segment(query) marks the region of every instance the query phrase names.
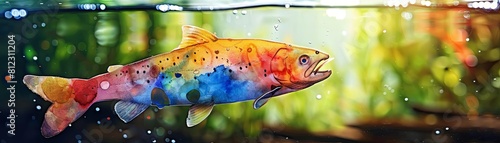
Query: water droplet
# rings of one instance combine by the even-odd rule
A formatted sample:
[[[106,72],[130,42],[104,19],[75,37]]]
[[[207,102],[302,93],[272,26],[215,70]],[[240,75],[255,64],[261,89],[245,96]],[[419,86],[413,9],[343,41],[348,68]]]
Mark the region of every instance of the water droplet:
[[[445,130],[448,131],[449,129],[449,127],[445,127]]]
[[[124,139],[128,138],[128,135],[127,134],[123,134],[123,138],[126,138]]]
[[[406,101],[410,100],[406,97],[406,98],[403,99]]]
[[[101,110],[99,109],[101,108],[97,107],[95,109],[97,112]]]
[[[285,4],[285,8],[290,8],[290,4]]]
[[[41,110],[41,106],[39,105],[37,105],[36,108],[37,110]]]
[[[101,124],[101,122],[99,121],[97,121],[97,124]]]
[[[151,134],[151,130],[147,130],[147,134]]]
[[[436,130],[435,133],[436,135],[440,135],[438,134],[442,133],[438,130]]]
[[[36,61],[38,58],[37,56],[34,56],[33,59],[34,60]]]
[[[107,81],[102,81],[100,84],[101,89],[104,89],[105,90],[109,88],[110,87],[110,83]]]
[[[246,15],[247,13],[247,11],[246,10],[242,10],[241,13],[242,15]]]
[[[317,96],[316,94],[316,99],[320,100],[322,97],[322,95],[318,94]]]
[[[238,10],[233,10],[232,12],[235,16],[238,12]]]

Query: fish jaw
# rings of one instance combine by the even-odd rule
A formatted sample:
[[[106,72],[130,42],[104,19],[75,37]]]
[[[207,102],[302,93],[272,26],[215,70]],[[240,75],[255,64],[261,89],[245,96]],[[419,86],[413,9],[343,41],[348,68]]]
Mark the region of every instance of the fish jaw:
[[[312,64],[311,65],[304,73],[304,77],[307,78],[306,82],[311,83],[313,84],[321,81],[326,79],[327,78],[331,75],[331,70],[328,70],[320,71],[321,67],[328,62],[332,60],[333,59],[329,59],[329,55],[325,54],[322,58]]]

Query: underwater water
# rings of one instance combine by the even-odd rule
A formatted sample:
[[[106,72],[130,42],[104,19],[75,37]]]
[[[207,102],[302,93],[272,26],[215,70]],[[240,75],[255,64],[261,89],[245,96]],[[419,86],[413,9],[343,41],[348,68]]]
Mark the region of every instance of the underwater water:
[[[248,1],[148,1],[144,2],[124,1],[10,1],[0,0],[0,41],[2,66],[0,70],[5,80],[2,85],[0,100],[0,122],[5,124],[5,128],[1,128],[0,142],[170,142],[174,143],[193,142],[500,142],[500,39],[500,16],[498,12],[498,1],[412,0],[346,1],[339,0],[325,1]],[[46,138],[41,134],[41,127],[50,103],[28,89],[22,82],[23,75],[37,75],[87,79],[106,72],[110,65],[124,65],[176,49],[182,39],[182,25],[193,25],[211,32],[220,38],[251,39],[263,39],[316,49],[329,55],[331,60],[320,68],[333,70],[330,77],[305,89],[272,98],[259,109],[253,109],[253,100],[235,103],[216,105],[208,118],[195,127],[187,127],[186,123],[189,107],[182,106],[166,107],[162,109],[152,106],[129,123],[122,122],[113,108],[117,100],[94,103],[83,115],[54,137]]]

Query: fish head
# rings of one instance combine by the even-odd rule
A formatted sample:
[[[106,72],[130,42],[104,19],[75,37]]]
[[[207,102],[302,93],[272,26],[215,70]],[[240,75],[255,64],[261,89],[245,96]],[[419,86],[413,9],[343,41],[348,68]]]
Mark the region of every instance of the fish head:
[[[283,86],[293,90],[297,90],[306,88],[314,84],[324,80],[331,75],[331,70],[322,70],[320,69],[323,65],[329,61],[329,55],[323,52],[313,49],[302,47],[289,45],[285,44],[285,45],[277,50],[274,56],[271,61],[271,70],[275,79]]]

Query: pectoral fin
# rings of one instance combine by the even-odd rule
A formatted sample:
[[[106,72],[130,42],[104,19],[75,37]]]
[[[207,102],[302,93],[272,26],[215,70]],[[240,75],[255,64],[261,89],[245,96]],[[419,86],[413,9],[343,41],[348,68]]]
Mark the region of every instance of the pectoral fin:
[[[194,104],[194,105],[190,107],[187,119],[186,120],[187,127],[192,127],[200,123],[207,118],[210,114],[214,106],[213,102],[209,104]]]
[[[141,104],[129,101],[118,101],[115,105],[114,107],[115,111],[120,119],[126,123],[130,122],[131,121],[143,112],[149,107],[149,105]]]
[[[122,65],[112,65],[108,67],[107,71],[110,72],[114,71],[124,66]]]
[[[274,93],[281,89],[283,87],[279,86],[272,86],[272,90],[265,93],[258,98],[254,101],[253,106],[254,109],[258,109],[264,105],[272,96],[273,98]]]

